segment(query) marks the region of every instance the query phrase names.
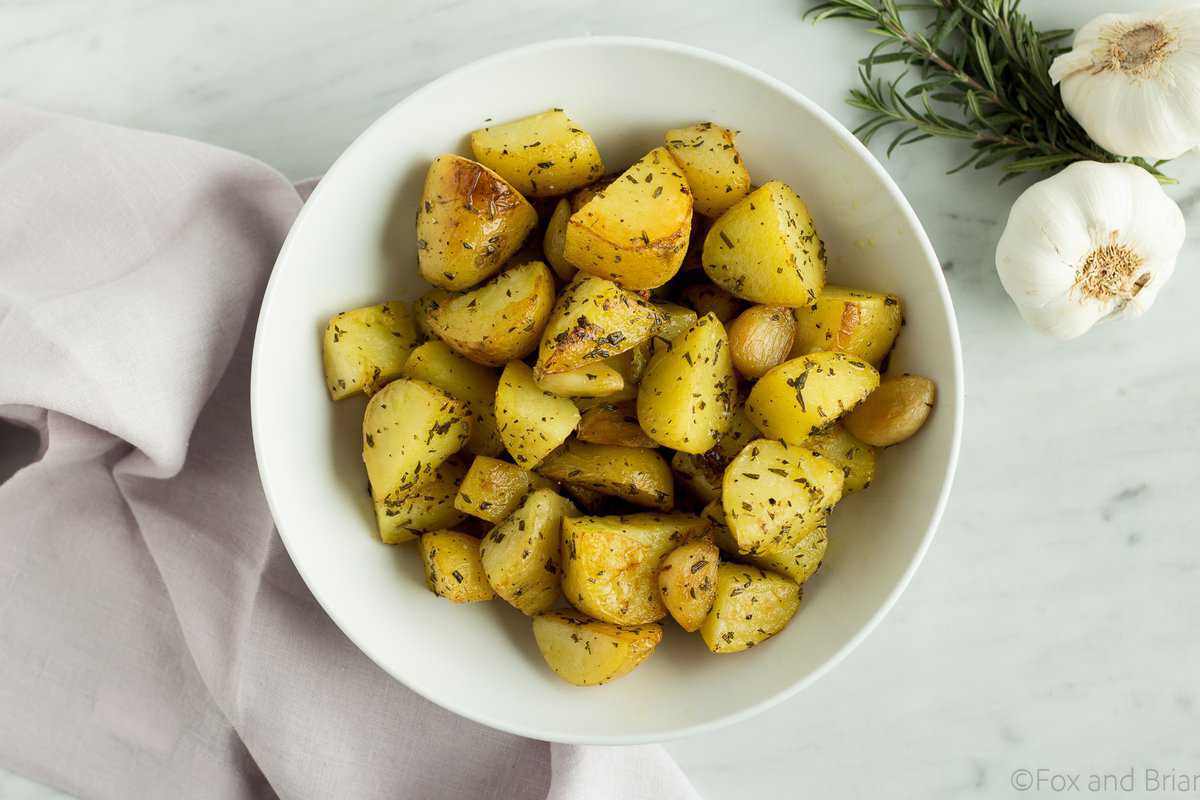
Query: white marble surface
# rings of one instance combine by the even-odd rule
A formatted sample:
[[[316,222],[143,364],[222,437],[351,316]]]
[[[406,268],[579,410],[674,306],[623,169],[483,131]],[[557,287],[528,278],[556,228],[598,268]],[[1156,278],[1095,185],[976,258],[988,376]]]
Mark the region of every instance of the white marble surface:
[[[926,225],[945,266],[960,320],[967,371],[967,425],[959,476],[942,529],[914,582],[884,624],[836,670],[802,695],[748,722],[712,734],[672,743],[670,749],[705,797],[1013,797],[1012,773],[1020,768],[1078,775],[1085,795],[1088,773],[1138,771],[1140,797],[1145,768],[1200,775],[1200,501],[1200,360],[1193,298],[1200,293],[1200,165],[1193,156],[1171,170],[1189,180],[1175,190],[1193,230],[1176,276],[1149,316],[1140,322],[1098,330],[1081,341],[1061,345],[1027,332],[1000,287],[992,265],[993,248],[1019,184],[997,188],[995,172],[942,176],[960,153],[952,146],[925,142],[886,162]],[[814,27],[798,19],[803,0],[728,2],[617,0],[591,4],[473,0],[447,3],[357,0],[320,4],[234,0],[147,2],[143,0],[0,0],[0,95],[35,105],[207,140],[251,153],[296,178],[321,172],[366,124],[413,89],[448,69],[488,53],[544,38],[591,33],[622,33],[676,39],[738,57],[797,86],[849,124],[858,116],[840,101],[854,80],[854,62],[871,40],[847,22]],[[1141,0],[1027,0],[1026,7],[1047,26],[1076,25],[1098,11],[1151,7]],[[60,797],[17,777],[0,773],[0,799]],[[0,450],[11,463],[14,440],[4,436]],[[1152,796],[1200,797],[1198,788]]]

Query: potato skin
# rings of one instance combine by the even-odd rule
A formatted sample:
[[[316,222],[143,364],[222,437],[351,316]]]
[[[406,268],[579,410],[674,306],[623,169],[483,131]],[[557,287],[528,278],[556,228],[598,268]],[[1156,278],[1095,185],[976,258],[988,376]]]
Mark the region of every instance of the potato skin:
[[[416,347],[410,354],[401,372],[405,377],[425,381],[468,403],[472,416],[472,432],[464,449],[470,453],[493,456],[502,452],[503,446],[497,430],[494,403],[499,376],[492,370],[477,364],[457,354],[444,342],[433,340]]]
[[[818,352],[787,361],[769,371],[758,380],[748,395],[745,406],[747,416],[767,437],[800,444],[857,406],[879,385],[879,373],[868,363],[840,353]]]
[[[500,378],[496,396],[496,413],[499,432],[505,447],[517,464],[530,469],[539,464],[573,432],[580,419],[580,412],[570,400],[545,392],[536,385],[532,369],[522,362],[514,360],[506,366]]]
[[[581,271],[612,280],[628,289],[650,289],[663,285],[678,272],[688,247],[692,218],[692,195],[676,163],[665,148],[659,147],[644,156],[569,218],[565,242],[565,258]]]
[[[729,327],[730,352],[734,368],[746,378],[754,380],[787,359],[792,349],[795,330],[795,321],[791,310],[783,307],[755,305],[740,314]]]
[[[532,490],[543,488],[553,488],[553,483],[517,465],[484,456],[476,456],[464,476],[453,500],[453,505],[458,511],[497,524],[511,515],[520,505]]]
[[[572,483],[608,495],[621,498],[635,505],[665,511],[674,506],[674,488],[670,468],[663,456],[654,449],[594,444],[572,439],[563,447],[550,454],[537,469],[540,474],[552,480]]]
[[[536,377],[537,385],[544,390],[563,397],[578,397],[582,398],[607,397],[621,392],[625,387],[624,377],[617,370],[603,362],[595,362],[573,370],[556,373],[546,373]]]
[[[662,638],[662,628],[654,623],[626,628],[591,619],[582,614],[563,612],[548,612],[533,618],[533,631],[539,650],[547,664],[559,677],[577,686],[599,685],[627,674],[648,658]]]
[[[606,279],[581,274],[563,290],[556,303],[542,334],[537,369],[541,375],[568,371],[610,358],[631,349],[658,331],[666,321],[665,314],[646,300]]]
[[[539,489],[530,493],[517,510],[483,537],[480,547],[481,562],[488,581],[495,593],[526,615],[530,616],[551,610],[560,600],[561,546],[561,526],[564,516],[578,516],[578,511],[571,503],[550,489]]]
[[[902,304],[897,296],[838,286],[827,285],[816,300],[807,306],[795,309],[796,333],[792,357],[819,351],[841,352],[858,358],[878,367],[892,348],[903,321]]]
[[[643,432],[638,422],[635,401],[623,401],[619,403],[606,403],[595,406],[583,412],[576,434],[580,441],[596,444],[615,445],[629,447],[654,448],[659,446]]]
[[[559,108],[506,123],[483,128],[470,133],[470,144],[475,158],[501,176],[524,195],[532,197],[551,197],[565,194],[586,185],[604,174],[604,166],[592,137]]]
[[[565,244],[567,224],[571,213],[570,203],[567,198],[562,198],[558,201],[546,227],[543,238],[543,253],[545,258],[558,278],[564,282],[569,282],[573,278],[577,271],[576,267],[567,260],[565,254]]]
[[[839,422],[829,426],[806,440],[803,446],[828,459],[842,469],[844,477],[844,493],[847,494],[868,488],[874,477],[877,456],[876,449],[860,440],[852,434]]]
[[[716,595],[716,582],[719,554],[717,547],[711,541],[699,540],[686,543],[673,550],[662,559],[658,574],[658,586],[665,606],[670,614],[685,631],[692,632],[697,631],[711,609]]]
[[[907,375],[890,376],[882,380],[877,389],[859,406],[845,418],[844,425],[849,432],[867,444],[879,447],[886,447],[905,441],[916,433],[927,421],[936,400],[936,384],[925,376]]]
[[[422,201],[417,215],[417,234],[418,262],[422,277],[435,286],[452,290],[467,289],[495,274],[520,247],[537,222],[537,215],[533,208],[517,190],[494,172],[480,164],[452,153],[434,158],[427,174]]]
[[[778,181],[771,181],[745,197],[714,222],[706,237],[702,256],[704,269],[712,281],[736,296],[755,303],[794,307],[810,304],[820,295],[825,283],[825,250],[806,206],[790,188]]]
[[[423,534],[420,538],[419,547],[423,560],[428,588],[435,594],[456,603],[467,603],[491,600],[495,595],[486,579],[480,558],[480,540],[467,534],[450,530],[443,530]]]
[[[800,587],[786,577],[751,566],[725,563],[718,567],[716,595],[712,609],[700,628],[701,635],[709,650],[717,654],[739,652],[755,646],[783,629],[797,612],[800,602]]]
[[[471,291],[449,299],[428,310],[428,322],[434,334],[461,355],[479,364],[496,367],[529,354],[536,348],[554,303],[554,282],[549,270],[541,261],[532,261],[506,270],[491,281]]]
[[[401,499],[373,499],[380,540],[386,544],[396,544],[415,539],[422,532],[451,528],[461,523],[465,516],[455,506],[454,500],[467,470],[466,460],[455,454],[433,470],[432,475],[416,487],[412,493]]]
[[[696,211],[711,218],[718,217],[749,193],[751,182],[750,175],[735,146],[736,132],[707,121],[684,128],[668,130],[665,135],[667,149],[682,169],[693,194]]]
[[[403,303],[391,302],[336,314],[328,323],[323,337],[323,361],[327,387],[333,400],[339,400],[361,391],[369,397],[391,379],[399,375],[409,353],[418,341],[418,330],[413,315]]]

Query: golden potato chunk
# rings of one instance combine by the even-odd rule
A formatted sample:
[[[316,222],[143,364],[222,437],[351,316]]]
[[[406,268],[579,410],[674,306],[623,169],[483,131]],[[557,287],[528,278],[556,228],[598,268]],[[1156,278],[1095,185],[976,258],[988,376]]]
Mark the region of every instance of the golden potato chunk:
[[[800,587],[786,577],[751,566],[725,563],[719,566],[717,574],[717,590],[712,609],[700,628],[701,637],[712,653],[729,653],[742,651],[758,644],[782,630],[794,616],[800,605]]]
[[[662,559],[658,575],[658,586],[665,606],[670,614],[685,631],[693,632],[698,629],[711,609],[716,595],[716,581],[719,557],[717,547],[709,540],[687,542],[673,550]]]
[[[714,315],[706,315],[687,331],[657,351],[646,368],[639,387],[636,414],[645,433],[661,445],[691,453],[702,453],[713,447],[730,426],[736,384],[725,330]]]
[[[369,396],[399,374],[408,354],[418,341],[418,332],[413,316],[404,304],[393,302],[339,313],[330,320],[324,333],[323,356],[326,384],[332,399],[339,400],[361,391]]]
[[[427,174],[423,196],[417,217],[417,245],[420,274],[432,285],[453,290],[467,289],[495,274],[508,259],[517,252],[537,221],[536,211],[516,189],[487,167],[456,155],[442,155],[434,159]]]
[[[550,489],[538,489],[529,494],[517,510],[483,537],[481,545],[482,564],[489,583],[498,595],[523,613],[530,616],[551,610],[560,600],[561,544],[561,526],[564,516],[578,516],[577,508]]]
[[[626,628],[590,619],[582,614],[551,612],[534,617],[533,631],[539,650],[547,664],[560,678],[579,686],[599,685],[627,674],[646,659],[654,651],[662,636],[662,628],[655,624]]]
[[[876,457],[876,449],[860,440],[852,434],[841,424],[835,423],[807,439],[802,446],[830,460],[842,470],[844,477],[844,494],[867,489],[875,475]]]
[[[762,554],[781,551],[793,546],[823,523],[828,512],[843,496],[843,473],[834,463],[807,450],[777,441],[760,439],[750,443],[726,468],[722,490],[722,502],[727,524],[737,543],[739,553]]]
[[[745,197],[714,222],[705,240],[702,257],[704,270],[715,283],[736,296],[752,302],[768,305],[797,307],[815,302],[824,287],[826,263],[824,246],[817,233],[807,207],[789,187],[778,181],[771,181]]]
[[[562,448],[549,455],[537,469],[540,474],[555,481],[567,482],[612,496],[619,497],[635,505],[660,510],[670,510],[674,503],[673,481],[669,465],[658,451],[646,448],[593,444],[572,439]]]
[[[750,392],[745,405],[747,417],[768,437],[798,445],[857,406],[879,385],[879,374],[869,363],[840,353],[818,352],[787,361],[769,371],[759,379]]]
[[[682,290],[683,299],[701,316],[712,313],[724,324],[730,323],[746,307],[746,303],[723,289],[710,283],[703,283],[690,285]]]
[[[737,543],[725,523],[724,511],[719,501],[711,504],[704,509],[701,516],[713,523],[710,532],[716,545],[736,559],[785,576],[801,585],[819,569],[827,549],[827,525],[824,521],[810,533],[790,547],[771,553],[751,555],[739,553]]]
[[[578,277],[562,291],[543,331],[537,365],[538,373],[543,375],[574,370],[628,351],[658,331],[666,321],[664,313],[648,301],[610,281],[585,274]]]
[[[525,196],[550,197],[564,194],[581,187],[600,177],[605,170],[593,138],[559,108],[503,124],[487,127],[471,132],[470,144],[475,158],[501,176]]]
[[[751,185],[750,175],[735,146],[736,132],[708,122],[701,122],[685,128],[668,130],[665,135],[667,148],[681,168],[693,194],[696,211],[711,218],[719,217],[748,193]]]
[[[562,198],[558,202],[547,224],[543,239],[543,255],[559,279],[564,282],[569,282],[578,270],[565,258],[565,244],[567,224],[571,213],[570,203],[568,199]]]
[[[791,309],[775,306],[755,305],[738,316],[728,328],[731,358],[738,373],[751,380],[755,380],[788,358],[793,346],[795,322]]]
[[[655,448],[658,444],[644,433],[638,422],[635,401],[624,401],[620,403],[606,403],[595,406],[583,412],[576,434],[580,441],[596,444],[615,445],[629,447]]]
[[[844,424],[847,430],[865,443],[879,447],[887,447],[904,441],[912,436],[925,424],[935,403],[936,387],[933,381],[925,377],[907,374],[900,376],[890,376],[882,380],[877,388],[852,412],[845,417]]]
[[[678,166],[665,148],[659,147],[643,157],[570,217],[565,240],[565,258],[580,270],[611,280],[628,289],[650,289],[663,285],[678,272],[687,249],[692,221],[692,196]]]
[[[657,582],[658,571],[663,557],[680,544],[703,534],[708,528],[708,522],[694,515],[641,513],[632,515],[603,517],[587,516],[565,519],[562,526],[563,564],[562,590],[570,603],[580,610],[598,619],[622,625],[642,624],[660,619],[667,613]]]
[[[534,489],[554,488],[554,484],[546,479],[514,464],[484,456],[477,456],[465,474],[453,500],[453,505],[457,510],[492,523],[501,522],[520,506],[525,497]]]
[[[897,296],[831,285],[827,285],[816,300],[807,306],[795,309],[796,333],[792,357],[819,351],[841,352],[858,358],[878,367],[892,348],[902,325],[902,304]]]
[[[455,353],[443,342],[434,340],[426,342],[413,350],[406,361],[402,373],[405,377],[424,381],[440,388],[469,405],[472,417],[472,432],[464,449],[474,454],[494,456],[502,452],[503,446],[497,429],[494,404],[498,378],[494,371],[479,365]]]
[[[427,382],[400,378],[390,383],[372,397],[366,408],[363,421],[363,456],[373,497],[380,502],[393,502],[404,498],[433,476],[435,469],[464,446],[471,433],[471,413],[468,405]]]
[[[458,525],[465,517],[455,506],[454,500],[467,469],[466,461],[458,455],[453,455],[432,471],[432,475],[416,487],[414,491],[402,499],[374,499],[379,538],[386,544],[396,544],[414,539],[422,532],[449,528]]]
[[[607,397],[622,391],[625,387],[625,381],[620,372],[603,362],[596,362],[586,366],[565,372],[543,374],[537,380],[538,386],[544,390],[560,396],[588,398],[597,397]]]
[[[436,338],[429,321],[431,315],[444,303],[454,298],[456,294],[439,288],[435,288],[427,292],[412,303],[412,313],[417,329],[424,338]]]
[[[500,435],[506,449],[518,464],[529,469],[535,467],[552,451],[565,441],[579,423],[581,413],[570,400],[544,391],[536,385],[532,369],[520,361],[513,361],[506,366],[501,376],[496,396],[496,414]]]
[[[454,603],[467,603],[491,600],[495,595],[486,578],[480,558],[480,540],[467,534],[450,530],[443,530],[423,534],[420,538],[419,545],[424,564],[427,586],[433,593]]]
[[[500,366],[511,360],[522,358],[536,348],[554,304],[554,283],[549,269],[541,261],[532,261],[506,270],[489,282],[469,292],[450,298],[427,310],[428,322],[434,334],[462,356],[486,366]]]
[[[698,454],[675,452],[671,464],[676,476],[693,495],[707,503],[720,498],[725,467],[750,442],[761,437],[760,433],[747,417],[742,404],[738,402],[733,411],[729,430],[723,434],[714,447],[704,453]]]

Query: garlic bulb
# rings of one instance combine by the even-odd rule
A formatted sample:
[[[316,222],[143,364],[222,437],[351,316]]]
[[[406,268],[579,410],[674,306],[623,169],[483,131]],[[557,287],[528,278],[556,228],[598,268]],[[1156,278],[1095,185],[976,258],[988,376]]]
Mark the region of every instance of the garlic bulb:
[[[1053,81],[1060,84],[1064,105],[1094,141],[1114,154],[1158,160],[1174,158],[1200,144],[1200,6],[1193,5],[1152,13],[1128,14],[1103,14],[1079,29],[1071,51],[1057,57],[1049,70]]]
[[[1081,335],[1103,319],[1137,315],[1148,309],[1173,271],[1186,234],[1182,212],[1151,175],[1139,167],[1124,163],[1078,162],[1027,189],[1014,204],[996,251],[996,265],[1002,284],[1026,320],[1037,330],[1066,339]]]

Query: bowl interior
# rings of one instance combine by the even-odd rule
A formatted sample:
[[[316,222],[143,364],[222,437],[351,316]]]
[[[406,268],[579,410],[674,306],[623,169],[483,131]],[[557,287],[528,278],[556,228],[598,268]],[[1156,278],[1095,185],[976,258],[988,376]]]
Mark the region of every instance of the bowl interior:
[[[962,397],[957,334],[941,271],[915,216],[877,163],[841,126],[794,91],[732,61],[681,46],[641,40],[596,38],[549,43],[503,54],[454,72],[409,97],[372,126],[340,158],[311,198],[282,250],[265,299],[256,340],[252,393],[255,441],[267,496],[290,555],[318,600],[349,637],[384,669],[426,697],[465,716],[499,728],[548,740],[623,743],[667,738],[747,715],[804,685],[851,647],[888,607],[923,553],[945,500],[956,454]],[[325,320],[338,311],[390,299],[413,299],[427,289],[417,275],[413,220],[426,169],[433,156],[449,151],[469,154],[465,134],[490,120],[505,121],[554,106],[564,107],[594,135],[609,169],[624,166],[658,144],[667,128],[708,119],[742,130],[738,144],[756,182],[783,179],[806,200],[829,250],[831,282],[900,293],[906,303],[906,321],[890,369],[928,374],[940,385],[940,404],[925,431],[906,445],[882,454],[872,490],[846,499],[831,517],[829,557],[806,588],[801,610],[786,631],[759,648],[733,656],[711,656],[700,639],[669,624],[656,654],[629,676],[602,687],[581,690],[561,682],[541,663],[527,619],[501,601],[458,607],[427,592],[414,546],[378,543],[359,452],[362,398],[332,404],[324,391],[319,346]]]

